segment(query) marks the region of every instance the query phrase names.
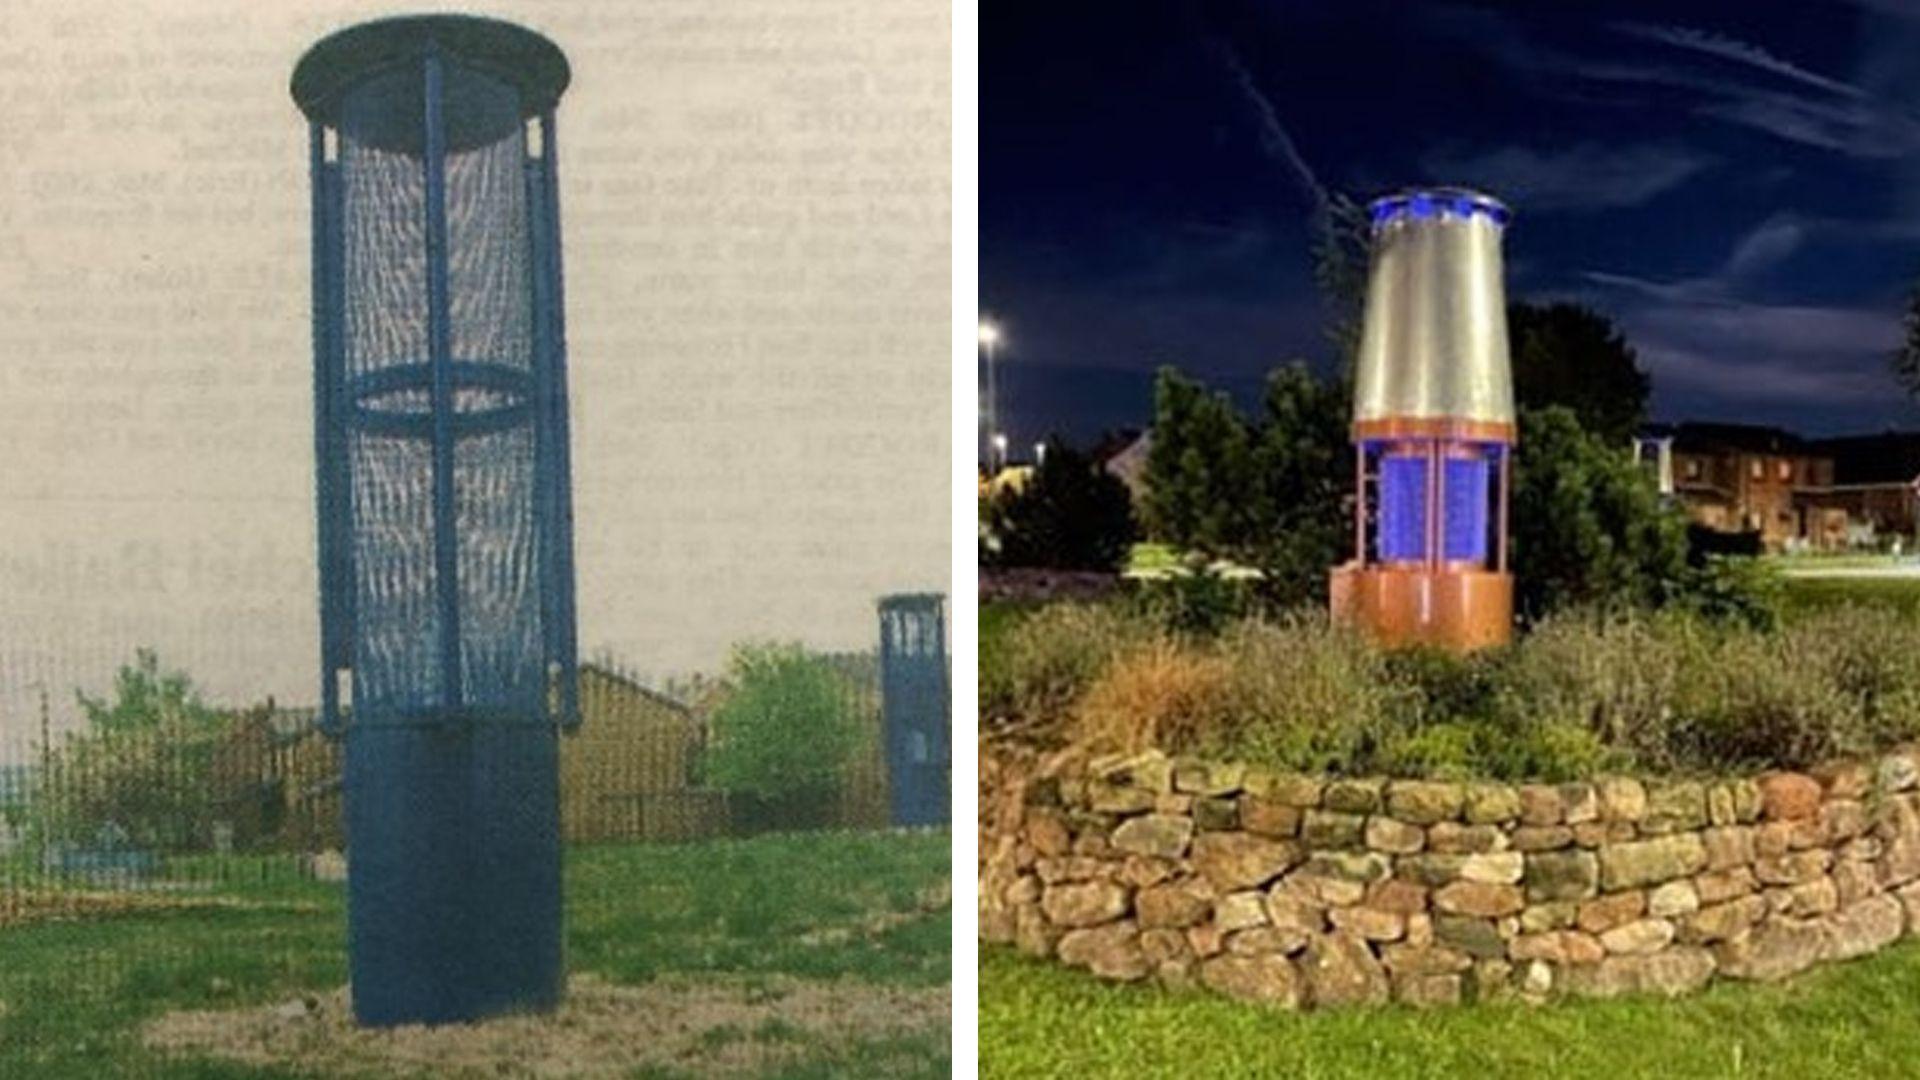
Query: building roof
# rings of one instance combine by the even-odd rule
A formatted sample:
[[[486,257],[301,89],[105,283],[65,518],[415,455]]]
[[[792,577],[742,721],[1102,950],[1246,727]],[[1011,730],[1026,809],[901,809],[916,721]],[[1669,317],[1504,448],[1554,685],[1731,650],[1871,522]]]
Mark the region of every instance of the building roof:
[[[1920,476],[1920,432],[1887,431],[1882,433],[1815,440],[1807,444],[1809,452],[1834,459],[1834,485],[1908,484]]]
[[[665,707],[684,714],[692,714],[692,706],[678,698],[651,687],[637,679],[622,672],[605,662],[591,660],[579,663],[579,671],[584,676],[590,674],[596,675]]]
[[[1648,436],[1672,438],[1675,451],[1695,453],[1725,453],[1732,452],[1786,454],[1803,454],[1808,452],[1807,441],[1786,429],[1765,425],[1696,421],[1685,421],[1675,424],[1650,424],[1643,430]]]

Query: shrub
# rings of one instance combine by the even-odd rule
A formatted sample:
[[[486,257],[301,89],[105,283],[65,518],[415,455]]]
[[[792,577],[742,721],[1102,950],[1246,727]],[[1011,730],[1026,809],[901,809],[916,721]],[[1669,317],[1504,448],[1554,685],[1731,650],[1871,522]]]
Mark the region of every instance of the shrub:
[[[1662,502],[1649,475],[1622,446],[1586,432],[1572,412],[1558,406],[1520,413],[1520,450],[1514,458],[1510,524],[1517,607],[1527,618],[1539,617],[1561,607],[1583,605],[1634,607],[1660,605],[1675,596],[1686,570],[1685,518],[1678,509]]]
[[[1231,624],[1249,616],[1257,610],[1257,600],[1245,581],[1228,578],[1200,559],[1178,572],[1142,583],[1131,595],[1135,610],[1151,621],[1177,634],[1214,636]]]
[[[726,692],[710,717],[711,739],[704,758],[706,780],[723,790],[765,801],[823,798],[836,790],[848,764],[861,747],[862,733],[854,713],[852,688],[828,662],[796,644],[750,644],[735,647],[729,662]]]
[[[1769,631],[1779,625],[1785,601],[1785,582],[1776,569],[1757,558],[1720,555],[1705,555],[1683,575],[1679,606],[1716,621]]]
[[[1282,767],[1320,771],[1361,769],[1386,729],[1407,711],[1405,687],[1388,678],[1380,653],[1352,631],[1330,625],[1324,614],[1298,612],[1270,621],[1244,621],[1231,628],[1218,642],[1218,651],[1229,667],[1222,701],[1231,722],[1216,725],[1203,749]]]
[[[996,494],[986,505],[990,536],[981,537],[981,559],[1000,566],[1103,571],[1118,570],[1136,536],[1130,494],[1125,485],[1101,466],[1058,440],[1048,442],[1042,460],[1024,485]]]
[[[1699,677],[1708,630],[1700,621],[1680,614],[1604,613],[1590,609],[1553,616],[1539,624],[1513,649],[1494,701],[1501,728],[1516,734],[1538,728],[1562,732],[1549,741],[1568,747],[1575,745],[1569,732],[1589,731],[1595,742],[1650,768],[1674,766],[1670,739],[1676,701],[1687,679]]]
[[[1206,744],[1224,716],[1223,695],[1228,667],[1217,657],[1186,649],[1164,637],[1135,647],[1115,658],[1079,701],[1074,713],[1074,743],[1098,751],[1131,752],[1150,747],[1197,749]]]
[[[1773,631],[1677,607],[1661,611],[1571,610],[1548,617],[1512,646],[1462,658],[1429,650],[1381,651],[1314,612],[1234,621],[1215,637],[1178,633],[1137,612],[1070,608],[1036,617],[1027,665],[1013,685],[1029,715],[1071,719],[1058,738],[1120,751],[1145,747],[1315,772],[1559,780],[1610,770],[1674,773],[1778,766],[1800,768],[1837,757],[1865,755],[1920,736],[1920,622],[1896,610],[1837,607]]]
[[[75,696],[87,722],[84,730],[70,734],[50,754],[46,767],[37,775],[32,826],[44,832],[43,841],[90,844],[112,834],[137,846],[168,851],[208,848],[220,796],[214,768],[217,747],[230,726],[226,718],[206,704],[187,673],[165,668],[153,649],[138,649],[133,663],[119,667],[111,697]]]
[[[1838,732],[1830,753],[1860,753],[1920,735],[1920,622],[1888,608],[1848,605],[1808,615],[1784,631],[1783,651],[1794,657],[1797,664],[1814,667],[1849,702],[1857,718],[1853,725]]]
[[[980,704],[984,717],[1004,728],[1016,727],[1027,734],[1046,738],[1065,720],[1084,690],[1103,672],[1115,656],[1149,640],[1156,631],[1139,613],[1119,605],[1071,602],[1051,604],[1031,613],[1008,631],[996,650],[998,662],[982,675]]]
[[[1674,757],[1700,767],[1735,768],[1772,764],[1803,768],[1831,755],[1834,749],[1854,742],[1860,713],[1820,664],[1803,662],[1793,651],[1786,636],[1739,630],[1721,634],[1708,664],[1696,665],[1679,688],[1676,710],[1682,719],[1670,739]]]

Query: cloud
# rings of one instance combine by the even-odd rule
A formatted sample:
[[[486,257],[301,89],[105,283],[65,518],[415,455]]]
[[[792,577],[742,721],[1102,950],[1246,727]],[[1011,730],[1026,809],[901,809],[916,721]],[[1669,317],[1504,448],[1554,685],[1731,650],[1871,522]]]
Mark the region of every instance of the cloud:
[[[1855,98],[1865,97],[1864,91],[1851,85],[1807,70],[1778,57],[1759,46],[1723,35],[1685,27],[1652,25],[1639,23],[1621,23],[1614,26],[1618,32],[1682,49],[1691,50],[1744,65],[1827,91]]]
[[[1678,106],[1701,118],[1759,133],[1784,142],[1859,159],[1899,160],[1920,156],[1920,122],[1899,103],[1910,98],[1871,90],[1788,62],[1759,46],[1709,31],[1631,23],[1614,25],[1618,33],[1665,46],[1672,59],[1661,59],[1642,49],[1631,55],[1571,52],[1525,34],[1514,20],[1499,20],[1489,12],[1473,9],[1450,9],[1428,15],[1425,22],[1434,33],[1464,42],[1531,80],[1537,92],[1554,97],[1593,101],[1580,84],[1648,88],[1680,95]],[[1911,50],[1903,50],[1884,61],[1895,72],[1911,71]],[[1909,0],[1856,0],[1868,7],[1893,12]],[[1726,62],[1713,65],[1676,62],[1690,56]],[[1767,75],[1769,85],[1737,75]]]
[[[1646,144],[1618,147],[1585,142],[1566,150],[1547,152],[1512,145],[1469,156],[1450,149],[1431,154],[1422,165],[1437,180],[1483,187],[1525,211],[1540,210],[1584,211],[1641,205],[1708,169],[1716,159],[1698,151],[1668,144]]]
[[[1585,279],[1610,288],[1621,302],[1612,305],[1630,340],[1661,390],[1703,390],[1722,400],[1746,402],[1792,402],[1830,406],[1883,402],[1892,391],[1883,360],[1899,339],[1899,323],[1895,312],[1878,309],[1748,301],[1731,294],[1730,277],[1718,276],[1666,283],[1618,274],[1587,272]],[[1784,233],[1762,227],[1761,247]]]
[[[1731,279],[1749,278],[1782,262],[1799,249],[1806,236],[1805,226],[1792,215],[1777,215],[1764,222],[1739,241],[1721,271],[1721,277]]]

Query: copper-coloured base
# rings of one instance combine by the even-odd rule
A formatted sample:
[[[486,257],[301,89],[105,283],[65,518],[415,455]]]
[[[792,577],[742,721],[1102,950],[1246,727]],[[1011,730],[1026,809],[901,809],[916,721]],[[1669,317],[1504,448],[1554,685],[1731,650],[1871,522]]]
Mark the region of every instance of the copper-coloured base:
[[[1425,644],[1460,653],[1510,642],[1513,618],[1513,580],[1510,574],[1474,569],[1431,570],[1423,566],[1402,567],[1389,565],[1359,566],[1351,563],[1335,568],[1330,581],[1331,614],[1336,623],[1358,627],[1388,646]]]

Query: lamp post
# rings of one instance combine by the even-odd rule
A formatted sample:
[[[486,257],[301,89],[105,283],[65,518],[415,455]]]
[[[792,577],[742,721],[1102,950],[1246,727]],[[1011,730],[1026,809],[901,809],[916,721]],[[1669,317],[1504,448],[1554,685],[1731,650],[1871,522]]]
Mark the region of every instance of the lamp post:
[[[989,477],[993,476],[1004,463],[1004,439],[999,428],[996,364],[996,348],[1000,336],[998,328],[991,321],[982,321],[978,330],[978,339],[985,351],[986,370],[985,430],[987,446],[987,465]]]

